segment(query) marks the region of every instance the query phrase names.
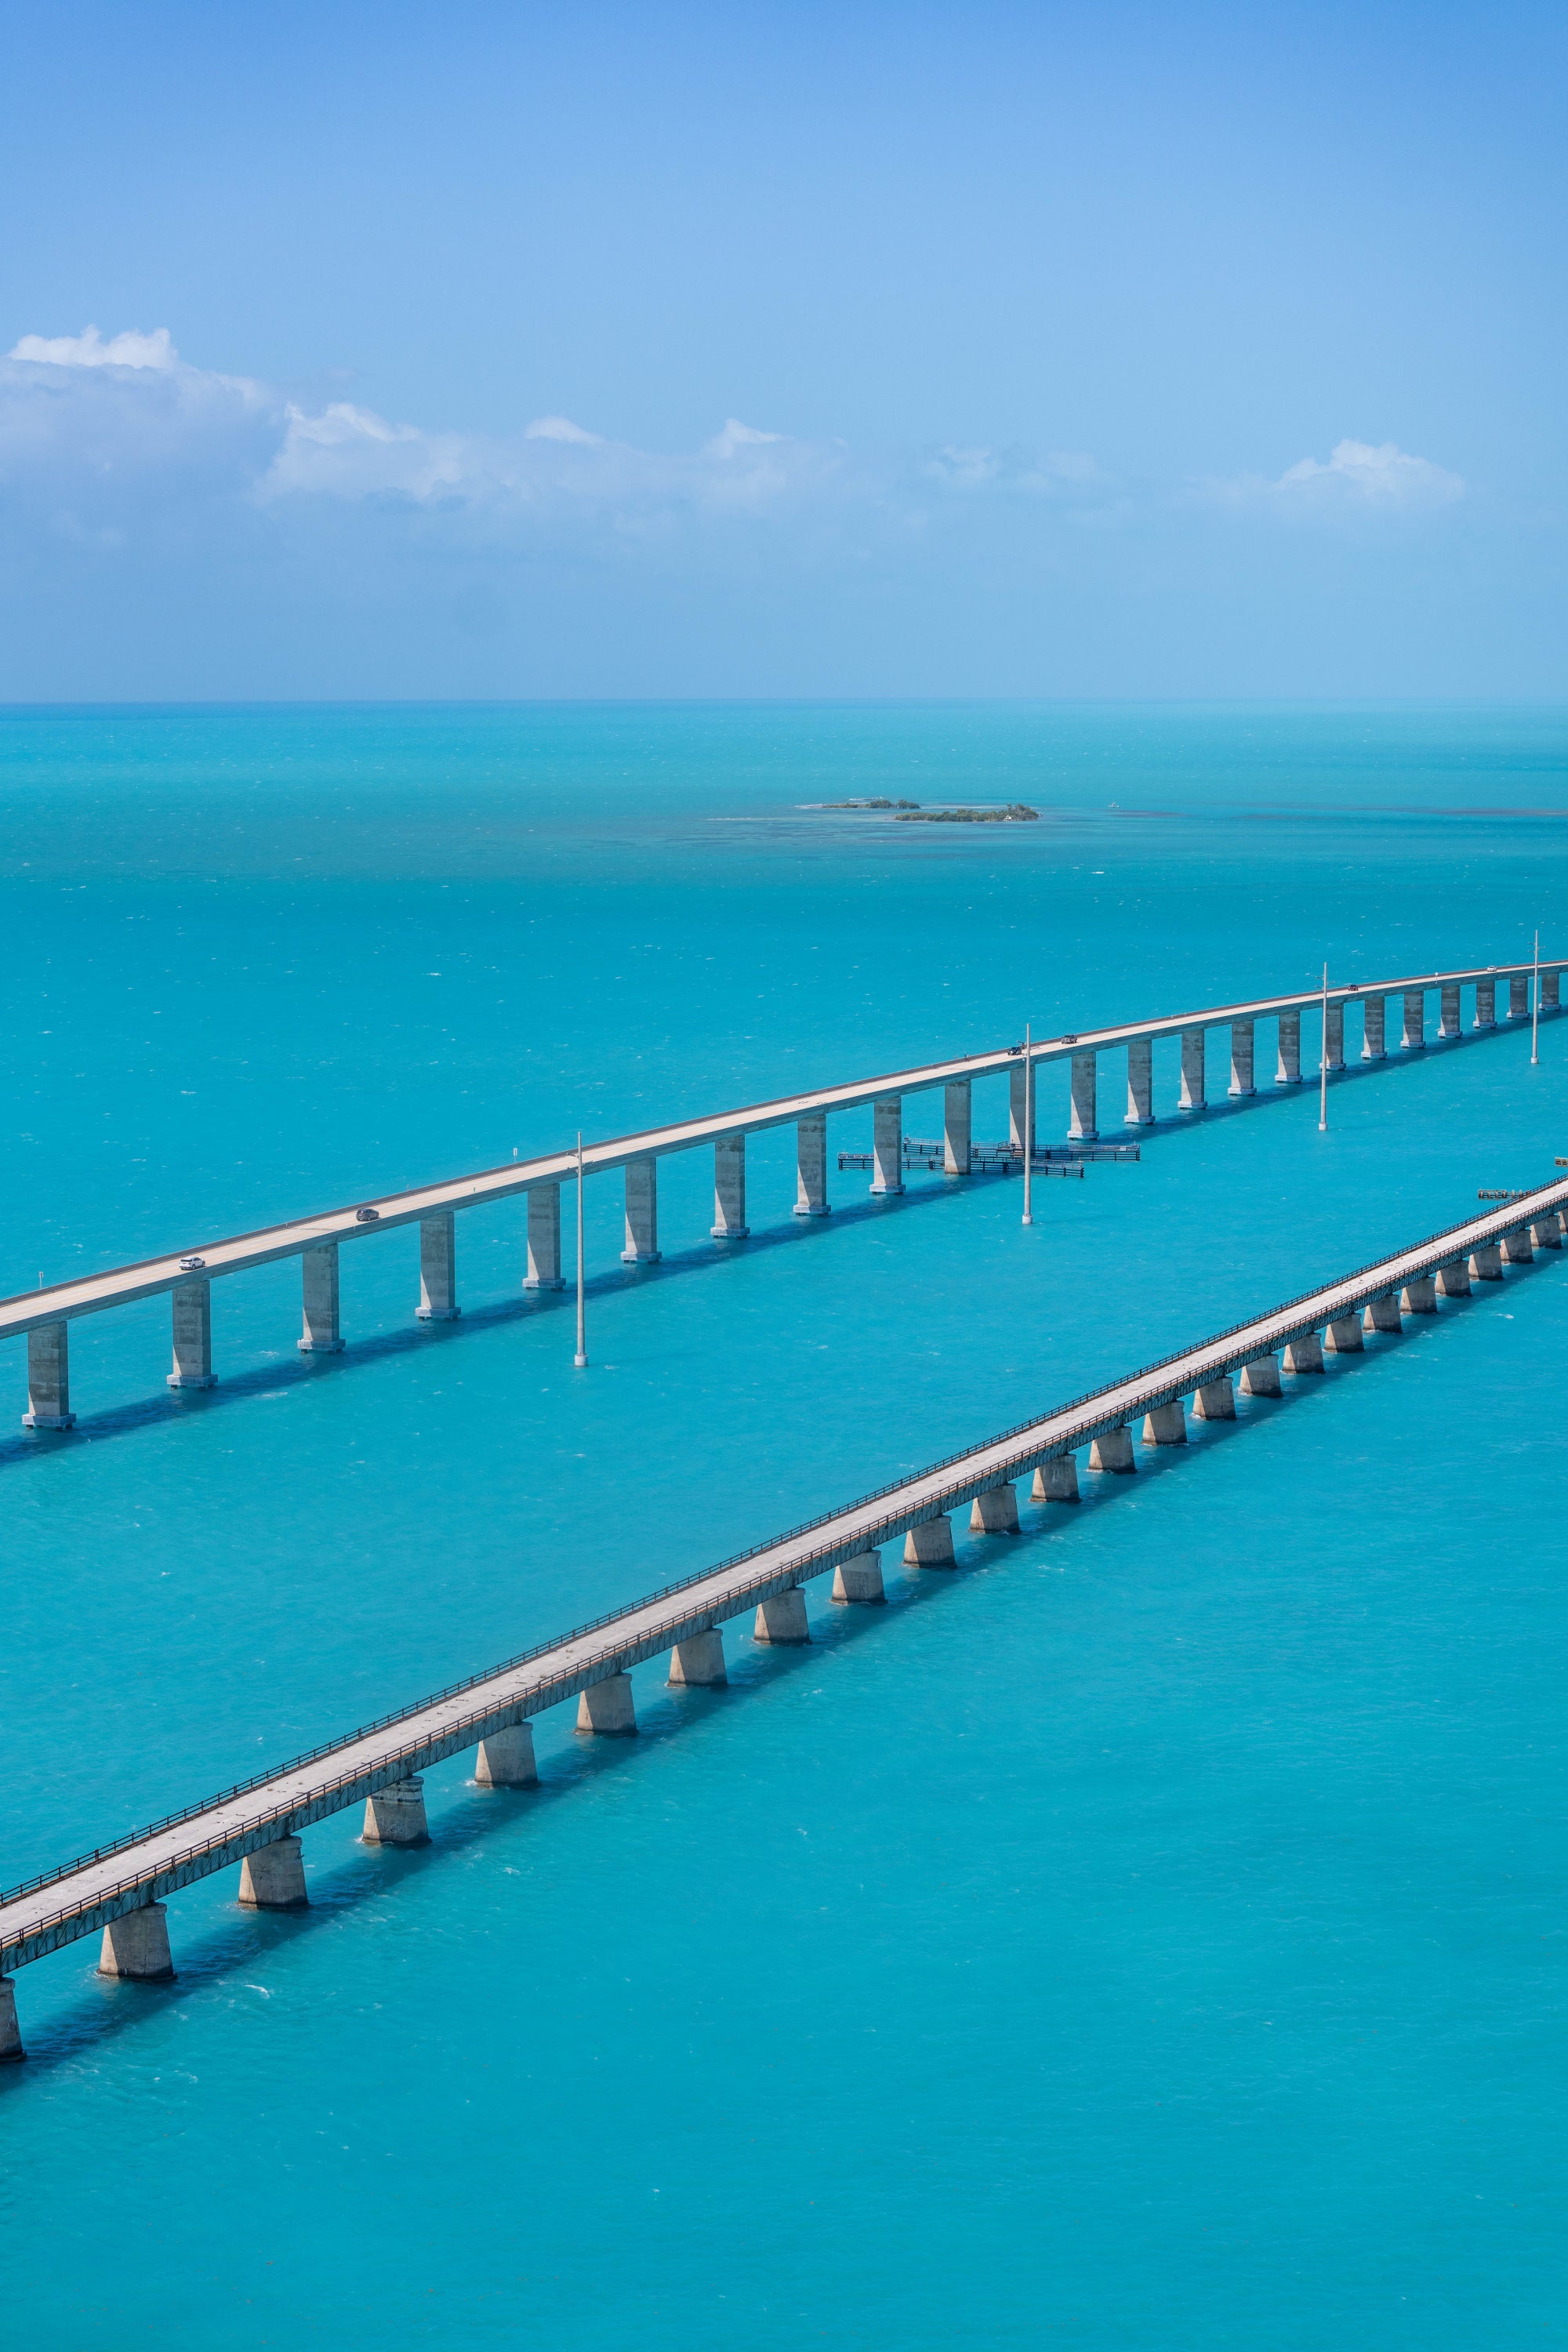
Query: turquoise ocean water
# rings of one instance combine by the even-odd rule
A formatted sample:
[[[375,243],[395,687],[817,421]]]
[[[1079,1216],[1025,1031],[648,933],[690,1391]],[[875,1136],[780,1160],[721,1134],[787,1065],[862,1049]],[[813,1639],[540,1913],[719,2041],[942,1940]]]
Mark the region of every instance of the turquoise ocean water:
[[[1568,1265],[1552,1259],[1221,1428],[1073,1513],[1027,1508],[1021,1539],[963,1539],[957,1577],[889,1575],[887,1611],[835,1611],[812,1589],[813,1647],[769,1654],[730,1629],[731,1689],[675,1696],[642,1669],[637,1742],[582,1742],[562,1710],[540,1723],[541,1790],[482,1794],[464,1757],[427,1776],[432,1846],[376,1854],[347,1815],[308,1832],[309,1916],[242,1916],[231,1874],[170,1900],[175,1986],[102,1982],[87,1942],[17,1976],[29,2063],[0,2078],[0,2291],[11,2341],[46,2346],[733,2347],[1477,2347],[1563,2340],[1563,1450]],[[1343,979],[1568,950],[1568,713],[661,706],[0,713],[6,1124],[2,1291],[523,1153],[1043,1032]],[[524,1302],[521,1205],[459,1221],[460,1324],[418,1328],[414,1238],[392,1234],[343,1254],[344,1356],[302,1362],[294,1267],[217,1286],[215,1393],[171,1398],[163,1303],[74,1327],[72,1436],[25,1437],[20,1348],[0,1418],[2,1875],[7,1884],[1465,1213],[1479,1186],[1539,1181],[1568,1142],[1568,1020],[1467,1045],[1337,1083],[1320,1138],[1315,1089],[1277,1090],[1261,1026],[1258,1104],[1215,1109],[1148,1136],[1141,1163],[1038,1186],[1031,1232],[1011,1181],[921,1180],[886,1204],[836,1171],[831,1220],[795,1222],[788,1132],[752,1146],[749,1244],[712,1244],[710,1160],[663,1163],[660,1267],[623,1270],[617,1184],[588,1190],[591,1371],[573,1374],[570,1301]],[[1038,826],[941,830],[804,813],[800,803],[870,792],[1033,801]],[[976,1137],[1005,1132],[997,1084],[975,1088]],[[1042,1081],[1041,1131],[1066,1129],[1065,1082]],[[831,1150],[867,1148],[868,1113],[836,1122]],[[1157,1108],[1174,1113],[1174,1053],[1156,1052]],[[1121,1070],[1106,1058],[1101,1126],[1120,1118]]]

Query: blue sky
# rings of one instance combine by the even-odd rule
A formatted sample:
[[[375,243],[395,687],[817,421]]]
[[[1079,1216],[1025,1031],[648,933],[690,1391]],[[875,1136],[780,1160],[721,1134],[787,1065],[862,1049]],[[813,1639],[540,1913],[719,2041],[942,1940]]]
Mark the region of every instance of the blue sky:
[[[0,99],[0,181],[7,228],[0,295],[0,694],[3,698],[499,695],[1558,696],[1563,692],[1564,20],[1549,8],[1033,5],[507,6],[42,6],[22,0]]]

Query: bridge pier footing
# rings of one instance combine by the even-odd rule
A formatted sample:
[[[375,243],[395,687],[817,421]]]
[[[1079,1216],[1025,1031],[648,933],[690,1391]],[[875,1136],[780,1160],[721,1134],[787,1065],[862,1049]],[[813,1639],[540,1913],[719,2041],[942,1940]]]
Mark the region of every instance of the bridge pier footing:
[[[298,1835],[284,1836],[244,1857],[237,1901],[247,1907],[275,1909],[298,1909],[307,1907],[309,1900],[303,1869],[301,1844]]]
[[[1279,1397],[1282,1393],[1279,1365],[1274,1353],[1268,1353],[1245,1364],[1241,1372],[1239,1385],[1242,1392],[1249,1396]]]
[[[1031,1496],[1034,1501],[1075,1504],[1080,1500],[1076,1461],[1073,1454],[1066,1454],[1044,1463],[1036,1470]]]
[[[302,1295],[302,1334],[297,1344],[301,1352],[334,1353],[342,1351],[340,1321],[339,1248],[335,1242],[304,1250],[300,1255]]]
[[[69,1407],[68,1358],[68,1323],[63,1321],[35,1328],[27,1333],[28,1408],[23,1418],[26,1427],[63,1432],[74,1426],[75,1417]]]
[[[855,1603],[875,1605],[883,1603],[886,1598],[879,1551],[871,1549],[837,1563],[830,1598],[835,1602],[844,1604]]]
[[[1183,1400],[1178,1399],[1152,1407],[1145,1416],[1142,1433],[1143,1443],[1155,1446],[1183,1444],[1188,1441]]]
[[[948,1517],[942,1516],[910,1528],[907,1532],[903,1558],[907,1565],[950,1570],[956,1566],[951,1522]]]
[[[216,1385],[212,1364],[210,1282],[205,1278],[177,1286],[171,1292],[172,1318],[173,1367],[165,1381],[171,1388],[209,1389]]]
[[[174,1976],[163,1904],[151,1902],[111,1921],[104,1928],[98,1974],[143,1981],[166,1981]]]
[[[1283,1355],[1283,1370],[1296,1375],[1321,1374],[1325,1370],[1321,1338],[1315,1330],[1296,1335],[1286,1345]]]
[[[805,1645],[811,1640],[804,1593],[796,1586],[763,1601],[757,1608],[753,1627],[753,1639],[761,1644]]]
[[[1093,1440],[1090,1447],[1089,1466],[1092,1471],[1127,1475],[1136,1473],[1136,1463],[1131,1432],[1124,1425],[1104,1432]]]
[[[422,1776],[415,1773],[384,1787],[367,1798],[362,1836],[363,1843],[411,1846],[429,1842]]]
[[[670,1686],[722,1687],[728,1680],[721,1632],[715,1627],[688,1636],[672,1647],[668,1680]]]
[[[1218,1379],[1203,1384],[1195,1390],[1193,1411],[1194,1418],[1209,1421],[1225,1420],[1234,1421],[1237,1417],[1232,1383],[1229,1375],[1223,1375]]]
[[[523,1288],[536,1291],[558,1291],[563,1287],[560,1253],[560,1183],[535,1185],[527,1192],[527,1222],[526,1235],[527,1266]]]
[[[1439,1267],[1436,1277],[1437,1292],[1444,1297],[1466,1297],[1470,1295],[1470,1278],[1468,1265],[1464,1260],[1456,1260]]]
[[[1499,1281],[1503,1280],[1501,1253],[1499,1244],[1493,1242],[1479,1245],[1470,1257],[1468,1270],[1475,1279],[1485,1281]]]
[[[1329,1322],[1324,1337],[1325,1350],[1338,1354],[1365,1351],[1361,1318],[1352,1313]]]
[[[420,1300],[416,1319],[429,1321],[457,1320],[461,1311],[456,1301],[455,1262],[455,1216],[449,1212],[421,1220],[419,1229],[420,1251]]]
[[[7,1977],[0,1977],[0,2064],[21,2063],[26,2054],[19,2029],[13,1980]]]
[[[637,1729],[630,1675],[622,1672],[589,1685],[580,1695],[576,1728],[580,1732],[613,1737],[636,1736]]]
[[[535,1786],[538,1780],[531,1727],[527,1720],[489,1732],[478,1747],[474,1778],[478,1786],[492,1788],[520,1788]]]
[[[1437,1312],[1435,1284],[1433,1276],[1424,1276],[1411,1280],[1403,1289],[1400,1301],[1401,1309],[1403,1314],[1430,1315]]]
[[[1016,1487],[1010,1483],[1004,1483],[975,1496],[972,1505],[970,1527],[972,1532],[996,1535],[1019,1533],[1019,1525]]]

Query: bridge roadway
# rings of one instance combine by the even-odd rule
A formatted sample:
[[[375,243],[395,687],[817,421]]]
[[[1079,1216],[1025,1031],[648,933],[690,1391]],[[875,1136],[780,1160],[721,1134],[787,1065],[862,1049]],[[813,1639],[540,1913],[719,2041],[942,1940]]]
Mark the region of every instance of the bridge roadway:
[[[1553,1182],[1392,1255],[718,1566],[713,1567],[236,1789],[0,1895],[0,1972],[29,1962],[434,1764],[920,1526],[1267,1356],[1444,1266],[1465,1262],[1476,1250],[1544,1220],[1560,1234],[1567,1180]]]
[[[192,1286],[181,1257],[200,1256],[202,1283],[282,1259],[570,1181],[576,1175],[576,1153],[563,1151],[400,1192],[215,1242],[199,1242],[157,1257],[0,1299],[0,1339],[18,1336],[114,1307]],[[588,1145],[582,1153],[584,1175],[594,1175],[773,1128],[1010,1071],[1022,1066],[1022,1045],[943,1061],[839,1086],[820,1088]],[[1036,1064],[1089,1056],[1121,1046],[1310,1010],[1323,1003],[1321,990],[1277,995],[1034,1042],[1029,1057]],[[1554,1011],[1562,965],[1524,962],[1422,974],[1329,990],[1329,1006],[1477,983],[1519,982],[1537,971],[1552,985]]]

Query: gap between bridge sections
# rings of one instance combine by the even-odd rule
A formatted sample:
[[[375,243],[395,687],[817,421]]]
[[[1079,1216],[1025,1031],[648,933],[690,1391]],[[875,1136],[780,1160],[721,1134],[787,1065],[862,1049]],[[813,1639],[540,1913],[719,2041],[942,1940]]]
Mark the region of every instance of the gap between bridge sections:
[[[1324,1371],[1323,1352],[1360,1353],[1365,1329],[1388,1331],[1518,1265],[1563,1246],[1568,1180],[1559,1181],[1442,1232],[668,1587],[261,1775],[0,1895],[0,1969],[15,1969],[100,1928],[105,1933],[101,1972],[151,1979],[173,1973],[162,1897],[229,1865],[244,1864],[241,1899],[259,1908],[296,1908],[307,1901],[298,1832],[360,1801],[366,1804],[365,1843],[410,1845],[426,1838],[422,1770],[477,1745],[480,1786],[528,1786],[534,1780],[531,1717],[576,1696],[579,1730],[606,1734],[636,1732],[628,1669],[669,1651],[672,1683],[718,1685],[725,1679],[721,1626],[753,1610],[757,1640],[796,1643],[810,1639],[801,1586],[833,1570],[835,1600],[871,1603],[883,1598],[879,1544],[903,1534],[910,1565],[936,1570],[955,1565],[950,1514],[969,1503],[973,1531],[994,1536],[1018,1530],[1016,1479],[1034,1471],[1036,1501],[1068,1504],[1078,1499],[1076,1453],[1089,1445],[1091,1468],[1113,1474],[1135,1470],[1131,1425],[1142,1416],[1145,1444],[1184,1443],[1186,1396],[1201,1419],[1235,1419],[1234,1377],[1248,1395],[1280,1395],[1280,1370],[1302,1378]],[[10,1980],[0,1976],[0,2059],[23,2054]]]
[[[0,1337],[27,1336],[28,1429],[59,1433],[71,1429],[68,1327],[77,1318],[160,1294],[172,1297],[173,1389],[202,1391],[215,1386],[211,1291],[215,1280],[291,1256],[301,1260],[301,1352],[313,1356],[342,1352],[338,1256],[342,1242],[408,1224],[419,1225],[419,1320],[441,1324],[459,1318],[454,1225],[458,1211],[521,1194],[527,1196],[527,1291],[544,1294],[563,1288],[561,1188],[577,1177],[575,1151],[549,1155],[256,1231],[0,1300]],[[800,1094],[585,1146],[581,1155],[583,1177],[625,1171],[626,1265],[658,1263],[658,1160],[707,1144],[714,1150],[714,1239],[726,1245],[747,1240],[746,1137],[792,1123],[797,1129],[797,1216],[828,1215],[826,1121],[833,1113],[873,1108],[872,1196],[900,1195],[907,1163],[903,1097],[941,1087],[944,1112],[942,1142],[921,1147],[920,1163],[957,1178],[1003,1160],[1040,1166],[1023,1045]],[[1099,1143],[1098,1058],[1108,1048],[1127,1049],[1127,1126],[1154,1126],[1152,1044],[1163,1037],[1181,1038],[1180,1118],[1201,1115],[1207,1106],[1206,1030],[1230,1030],[1228,1097],[1237,1108],[1255,1097],[1255,1028],[1258,1018],[1278,1023],[1277,1087],[1301,1085],[1301,1014],[1318,1007],[1323,1018],[1321,1058],[1330,1073],[1344,1071],[1344,1005],[1363,1007],[1363,1062],[1372,1067],[1386,1060],[1386,1000],[1403,1002],[1402,1055],[1426,1050],[1426,993],[1437,990],[1440,1017],[1436,1044],[1462,1041],[1462,988],[1474,990],[1473,1034],[1517,1026],[1537,1013],[1560,1012],[1562,965],[1495,966],[1255,1000],[1033,1042],[1029,1062],[1070,1061],[1071,1112],[1065,1164],[1044,1172],[1077,1175],[1082,1158],[1114,1156]],[[1005,1147],[972,1143],[972,1087],[977,1077],[1009,1076],[1009,1135]],[[1508,1012],[1500,1024],[1495,1003],[1500,982],[1508,988]]]

